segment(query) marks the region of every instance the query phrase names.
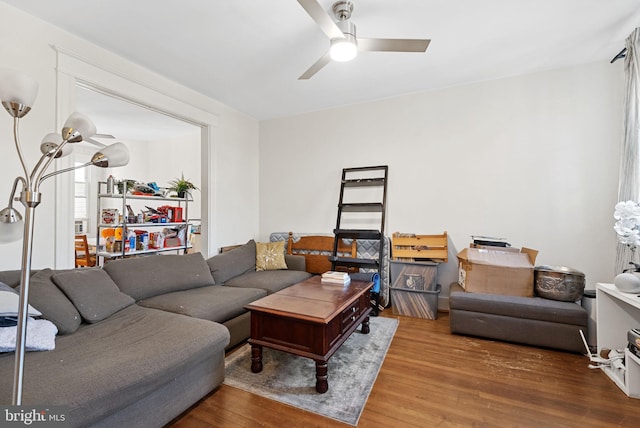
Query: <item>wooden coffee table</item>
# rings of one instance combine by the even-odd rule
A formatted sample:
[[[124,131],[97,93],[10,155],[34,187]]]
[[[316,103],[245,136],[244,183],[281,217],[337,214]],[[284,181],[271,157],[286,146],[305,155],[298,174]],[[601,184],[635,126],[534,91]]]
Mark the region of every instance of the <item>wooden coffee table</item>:
[[[346,287],[340,284],[322,284],[319,276],[315,276],[245,306],[251,313],[251,370],[255,373],[262,371],[262,350],[263,346],[312,359],[316,362],[316,390],[320,393],[325,393],[328,389],[328,360],[357,328],[362,323],[362,333],[369,334],[370,292],[373,282],[352,280]]]

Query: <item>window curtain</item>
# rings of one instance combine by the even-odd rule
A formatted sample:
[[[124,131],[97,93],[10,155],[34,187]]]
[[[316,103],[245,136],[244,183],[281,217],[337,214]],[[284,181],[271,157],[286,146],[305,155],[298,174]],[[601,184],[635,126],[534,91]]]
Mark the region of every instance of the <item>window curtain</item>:
[[[636,28],[628,37],[625,44],[626,50],[626,55],[624,59],[625,85],[623,112],[623,137],[620,164],[618,201],[625,201],[629,200],[638,201],[640,186],[640,77],[640,28]],[[627,269],[632,258],[632,253],[628,246],[618,243],[615,270],[616,275]]]

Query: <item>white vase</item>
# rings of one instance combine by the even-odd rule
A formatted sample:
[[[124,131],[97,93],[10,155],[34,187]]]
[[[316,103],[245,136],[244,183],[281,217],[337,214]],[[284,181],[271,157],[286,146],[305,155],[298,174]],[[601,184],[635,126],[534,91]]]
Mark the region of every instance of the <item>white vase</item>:
[[[640,293],[640,272],[636,272],[632,273],[621,273],[615,277],[614,282],[615,287],[620,291],[627,293]]]

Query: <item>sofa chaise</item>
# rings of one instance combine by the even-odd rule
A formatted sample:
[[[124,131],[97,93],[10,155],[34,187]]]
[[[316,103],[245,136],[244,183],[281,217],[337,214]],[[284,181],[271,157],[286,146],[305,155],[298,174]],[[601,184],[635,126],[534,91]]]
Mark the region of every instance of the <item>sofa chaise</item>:
[[[86,268],[56,271],[48,269],[32,272],[29,303],[42,313],[42,317],[54,323],[58,330],[53,351],[26,352],[23,391],[23,404],[68,406],[70,426],[112,427],[117,426],[156,427],[166,424],[221,384],[224,378],[224,351],[249,338],[250,318],[243,306],[257,299],[307,278],[311,275],[304,271],[304,257],[286,257],[288,269],[256,271],[256,242],[250,241],[237,249],[205,260],[200,253],[185,255],[157,255],[111,261],[102,268]],[[6,381],[13,378],[14,356],[12,352],[0,354],[0,374]],[[0,271],[0,281],[14,287],[19,285],[20,271]],[[4,381],[0,387],[0,403],[11,404],[12,382]]]

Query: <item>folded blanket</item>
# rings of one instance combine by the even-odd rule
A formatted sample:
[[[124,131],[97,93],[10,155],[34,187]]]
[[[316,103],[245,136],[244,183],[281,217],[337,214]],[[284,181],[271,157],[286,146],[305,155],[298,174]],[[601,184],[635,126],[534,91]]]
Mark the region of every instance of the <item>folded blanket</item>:
[[[56,326],[49,320],[28,318],[27,324],[26,343],[25,347],[26,351],[42,351],[55,349],[55,338],[58,331]],[[0,328],[0,352],[11,352],[15,351],[16,341],[17,326],[12,327],[6,327]]]

